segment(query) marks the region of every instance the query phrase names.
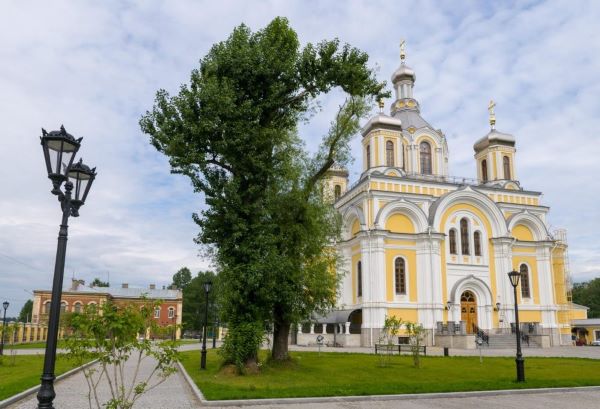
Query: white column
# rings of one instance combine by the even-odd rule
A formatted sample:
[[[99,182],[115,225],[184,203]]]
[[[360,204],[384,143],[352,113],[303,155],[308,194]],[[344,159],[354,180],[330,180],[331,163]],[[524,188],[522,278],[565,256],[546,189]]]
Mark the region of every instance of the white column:
[[[497,302],[501,303],[500,311],[500,316],[504,315],[504,322],[499,324],[501,328],[506,328],[510,327],[510,322],[514,322],[514,293],[513,288],[508,278],[508,274],[512,269],[512,238],[508,237],[492,238],[494,250],[494,260],[490,259],[490,263],[495,263],[496,281],[496,300],[492,299],[493,306]]]
[[[347,335],[351,334],[350,333],[349,331],[351,322],[347,322],[343,325],[345,325],[345,332],[343,332]]]
[[[312,336],[314,333],[314,327],[315,325],[311,323],[310,326],[310,332],[309,332]]]

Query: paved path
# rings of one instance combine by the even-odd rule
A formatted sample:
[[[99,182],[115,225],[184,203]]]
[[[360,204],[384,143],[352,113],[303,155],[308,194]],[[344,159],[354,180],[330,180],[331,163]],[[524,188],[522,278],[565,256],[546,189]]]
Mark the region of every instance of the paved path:
[[[188,384],[180,373],[172,374],[163,384],[141,396],[135,404],[135,408],[160,409],[186,409],[199,407],[199,403]],[[88,389],[83,373],[80,372],[54,384],[57,396],[53,405],[58,409],[88,409],[87,393]],[[35,395],[13,405],[9,409],[35,409],[37,405],[37,399]],[[110,395],[107,382],[105,380],[100,383],[99,394],[102,402],[108,401]],[[153,368],[153,360],[147,359],[141,365],[140,378],[148,375]],[[126,369],[129,376],[133,373],[133,365],[128,365]]]

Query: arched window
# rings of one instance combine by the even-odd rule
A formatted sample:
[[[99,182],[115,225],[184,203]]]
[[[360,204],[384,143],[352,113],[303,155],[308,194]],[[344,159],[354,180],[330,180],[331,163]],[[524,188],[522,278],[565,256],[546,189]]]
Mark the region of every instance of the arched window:
[[[154,313],[154,318],[160,318],[160,315],[161,311],[160,307],[156,307],[158,308],[155,308]]]
[[[508,156],[504,156],[503,158],[504,178],[504,179],[509,180],[511,179],[510,164],[510,160]]]
[[[362,296],[362,266],[361,261],[358,261],[357,268],[357,296],[360,297]]]
[[[420,153],[420,157],[421,173],[423,174],[432,175],[432,164],[431,151],[431,147],[429,143],[424,141],[420,143],[420,147],[419,149]]]
[[[339,185],[335,185],[334,190],[334,196],[335,200],[339,199],[339,198],[341,195],[341,186]]]
[[[73,310],[76,313],[80,313],[81,311],[82,304],[80,302],[76,302],[74,305]]]
[[[174,319],[175,313],[175,309],[173,307],[169,307],[168,312],[168,318],[172,319],[173,317]]]
[[[394,145],[392,141],[387,141],[386,144],[386,164],[389,168],[394,166]]]
[[[449,246],[450,254],[457,254],[456,235],[456,231],[455,229],[451,229],[449,232]]]
[[[474,250],[475,256],[480,256],[482,255],[481,246],[481,233],[478,231],[477,230],[474,234]]]
[[[481,163],[481,171],[483,183],[488,181],[487,162],[484,158]]]
[[[44,303],[43,313],[46,314],[48,314],[50,311],[50,306],[51,304],[49,300],[48,302]]]
[[[526,264],[521,264],[520,268],[521,278],[521,294],[522,298],[530,298],[531,294],[530,293],[530,285],[528,268]]]
[[[461,240],[461,246],[462,254],[464,255],[468,255],[470,254],[469,245],[469,235],[468,222],[466,218],[462,218],[460,222]]]
[[[371,165],[371,157],[370,146],[371,145],[367,144],[366,149],[366,168],[369,169]]]
[[[397,258],[395,261],[394,272],[395,270],[395,293],[398,295],[406,295],[406,277],[405,264],[405,260],[401,258]]]
[[[63,312],[67,311],[67,303],[63,301],[62,303],[61,301],[60,311]]]

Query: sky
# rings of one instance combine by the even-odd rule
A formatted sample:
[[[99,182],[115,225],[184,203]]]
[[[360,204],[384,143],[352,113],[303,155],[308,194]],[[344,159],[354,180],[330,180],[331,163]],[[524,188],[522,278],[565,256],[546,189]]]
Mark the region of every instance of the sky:
[[[11,302],[7,315],[16,315],[33,290],[51,287],[61,209],[46,174],[39,138],[42,126],[49,131],[64,125],[73,136],[84,137],[78,156],[99,172],[79,218],[71,218],[64,283],[74,276],[89,282],[96,276],[115,285],[170,285],[172,274],[185,265],[194,272],[211,267],[192,240],[199,231],[191,216],[205,205],[185,177],[171,174],[167,159],[151,146],[137,124],[142,114],[152,108],[156,91],[163,88],[174,95],[213,44],[226,39],[235,26],[244,23],[256,32],[277,16],[286,16],[303,44],[337,38],[367,52],[380,80],[386,82],[399,64],[399,42],[407,41],[407,62],[416,72],[415,97],[420,101],[422,117],[448,136],[451,176],[476,177],[472,144],[489,131],[487,105],[490,99],[496,101],[497,130],[515,135],[517,142],[516,175],[524,189],[544,192],[542,204],[552,207],[549,216],[550,229],[567,228],[571,271],[575,282],[600,277],[600,207],[598,203],[600,192],[600,2],[594,1],[305,1],[4,1],[0,6],[0,142],[0,299]],[[308,150],[315,150],[343,96],[337,91],[321,99],[322,110],[299,130]],[[361,164],[357,159],[350,168],[351,182],[359,176]],[[353,156],[360,158],[359,136],[352,141]]]

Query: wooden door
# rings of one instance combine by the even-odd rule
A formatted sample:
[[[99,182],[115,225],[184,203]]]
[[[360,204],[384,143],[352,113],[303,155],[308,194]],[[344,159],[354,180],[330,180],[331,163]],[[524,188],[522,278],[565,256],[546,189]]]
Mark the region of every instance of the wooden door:
[[[466,330],[468,334],[474,333],[473,326],[478,325],[477,314],[477,304],[476,299],[474,295],[471,291],[465,291],[461,296],[461,320],[466,322]]]

